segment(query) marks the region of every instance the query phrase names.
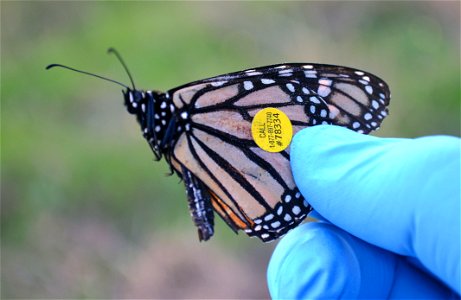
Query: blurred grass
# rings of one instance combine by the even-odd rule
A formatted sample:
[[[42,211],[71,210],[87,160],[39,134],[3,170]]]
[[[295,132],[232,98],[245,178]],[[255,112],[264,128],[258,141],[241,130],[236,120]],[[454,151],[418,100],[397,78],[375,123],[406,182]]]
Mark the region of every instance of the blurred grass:
[[[372,72],[389,82],[392,94],[390,113],[377,136],[413,137],[434,134],[460,135],[459,2],[236,2],[3,2],[1,7],[1,174],[2,298],[59,297],[77,298],[164,297],[266,297],[264,271],[273,245],[264,245],[241,234],[237,237],[219,221],[214,240],[191,251],[187,261],[209,255],[215,258],[203,272],[209,272],[228,258],[231,274],[241,274],[247,265],[253,266],[248,272],[248,286],[239,282],[233,289],[218,291],[208,285],[206,280],[198,281],[199,291],[178,287],[147,293],[145,287],[136,289],[128,278],[140,274],[137,268],[127,273],[125,268],[134,256],[142,261],[145,249],[160,249],[169,243],[196,243],[196,233],[189,216],[183,187],[176,177],[163,176],[169,170],[164,162],[155,163],[134,119],[125,112],[119,86],[63,70],[44,71],[46,64],[62,63],[128,83],[128,78],[115,58],[104,53],[108,47],[115,46],[126,59],[138,87],[165,90],[193,80],[252,67],[283,62],[317,62],[352,66]],[[86,269],[76,268],[72,277],[55,275],[72,271],[75,265],[62,264],[75,256]],[[147,277],[162,273],[153,261],[152,270]],[[93,260],[92,253],[99,253],[101,259]],[[210,251],[221,253],[222,257],[210,255]],[[85,243],[93,231],[96,237]],[[98,252],[99,239],[105,241]]]

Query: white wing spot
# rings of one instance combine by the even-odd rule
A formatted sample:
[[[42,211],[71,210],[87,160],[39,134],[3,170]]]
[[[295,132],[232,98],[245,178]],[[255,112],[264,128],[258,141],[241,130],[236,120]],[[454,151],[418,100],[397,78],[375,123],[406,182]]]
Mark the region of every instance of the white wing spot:
[[[175,111],[175,106],[172,104],[170,104],[170,111],[173,112]]]
[[[303,100],[301,96],[297,96],[296,99],[297,102],[303,102]]]
[[[292,73],[292,69],[287,69],[279,71],[279,74]]]
[[[365,90],[370,94],[374,93],[373,92],[373,90],[372,86],[368,85],[365,87]]]
[[[324,97],[328,96],[331,92],[331,89],[330,88],[326,86],[320,85],[318,89],[318,94],[323,97]]]
[[[274,80],[270,79],[261,79],[261,82],[264,84],[270,84],[276,82]]]
[[[365,121],[366,120],[368,120],[372,119],[372,115],[370,113],[366,113],[364,116]]]
[[[385,99],[385,95],[383,93],[379,93],[379,97],[382,99]]]
[[[308,71],[304,71],[305,77],[308,78],[317,78],[317,71],[313,70],[306,70]]]
[[[362,79],[369,82],[370,80],[371,79],[367,76],[363,76]]]
[[[252,82],[250,81],[245,81],[244,84],[244,89],[246,90],[250,90],[254,88],[252,87],[254,87]]]
[[[295,198],[300,198],[301,195],[298,191],[295,195]]]
[[[143,102],[141,105],[142,112],[145,112],[145,105]]]
[[[302,68],[307,69],[313,69],[313,66],[311,65],[303,65]]]
[[[292,70],[284,70],[279,72],[279,76],[283,76],[286,77],[291,76],[294,74],[290,71]]]
[[[379,108],[379,104],[376,100],[372,100],[372,106],[374,109],[378,109]]]
[[[308,90],[305,86],[304,88],[303,86],[302,91],[304,94],[310,94],[309,88]]]
[[[311,105],[310,108],[310,112],[313,114],[315,114],[316,110],[316,107],[313,105]]]
[[[246,71],[246,75],[251,76],[259,75],[263,74],[262,72],[252,71],[253,72]]]
[[[261,225],[257,225],[254,229],[255,231],[259,231],[263,228],[262,227]]]
[[[166,102],[165,101],[161,103],[160,107],[161,109],[165,109],[167,106]]]
[[[291,201],[292,197],[290,195],[286,195],[284,199],[285,202],[288,203]]]
[[[265,233],[263,234],[261,234],[261,238],[265,239],[269,237],[269,234]]]
[[[273,214],[269,214],[265,216],[264,219],[265,221],[269,221],[273,219],[274,217],[274,215]]]
[[[294,86],[292,85],[294,84],[289,83],[285,85],[287,86],[286,87],[290,92],[294,92],[295,90]]]
[[[278,208],[276,213],[278,214],[276,215],[281,215],[283,211],[283,206],[279,206],[279,208]]]
[[[287,223],[288,222],[292,220],[292,218],[289,214],[285,214],[284,219]]]
[[[187,119],[188,115],[188,113],[184,111],[184,112],[181,113],[181,118],[183,119]]]
[[[356,71],[354,72],[356,75],[363,76],[365,73],[361,71],[360,71]]]
[[[353,129],[356,129],[360,127],[360,123],[358,122],[354,122],[352,125]]]
[[[332,80],[324,78],[322,78],[318,80],[319,86],[318,90],[318,94],[323,97],[324,97],[328,96],[331,92],[331,89],[328,87],[332,85]]]
[[[211,82],[211,84],[212,86],[217,87],[224,85],[226,82],[227,81],[218,81],[214,82]]]
[[[283,69],[288,67],[285,65],[281,65],[274,68],[277,69]]]
[[[328,113],[327,112],[325,109],[322,109],[320,112],[320,116],[324,118],[326,117]]]
[[[318,104],[322,103],[321,102],[317,97],[313,96],[312,96],[309,98],[311,102]]]
[[[160,132],[161,128],[158,124],[155,128],[155,132]]]
[[[278,221],[271,223],[271,227],[273,228],[277,228],[282,224]]]
[[[301,211],[300,207],[298,206],[294,206],[292,209],[293,214],[298,215]]]
[[[386,115],[387,117],[387,112],[386,111],[382,111],[381,114],[381,115],[385,117]]]

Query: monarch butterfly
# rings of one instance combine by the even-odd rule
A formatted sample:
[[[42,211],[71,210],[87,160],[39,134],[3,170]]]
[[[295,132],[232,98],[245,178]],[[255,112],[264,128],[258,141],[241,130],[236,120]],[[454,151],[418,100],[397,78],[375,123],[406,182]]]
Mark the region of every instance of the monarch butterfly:
[[[268,152],[258,147],[252,137],[251,126],[256,113],[266,107],[276,108],[286,114],[291,121],[294,133],[306,127],[321,124],[335,124],[366,134],[379,128],[381,121],[387,116],[390,92],[386,83],[370,73],[342,66],[307,63],[280,64],[251,69],[192,82],[172,89],[164,93],[150,90],[138,90],[126,65],[119,54],[112,48],[108,51],[115,54],[129,76],[131,87],[104,77],[58,64],[50,64],[47,68],[62,67],[116,83],[124,87],[124,101],[129,113],[135,115],[145,137],[157,161],[164,157],[172,172],[184,180],[191,216],[198,230],[199,240],[208,240],[214,233],[214,210],[234,231],[243,230],[250,236],[255,236],[266,242],[276,239],[298,225],[312,209],[297,189],[291,174],[289,160],[289,148],[279,152]]]

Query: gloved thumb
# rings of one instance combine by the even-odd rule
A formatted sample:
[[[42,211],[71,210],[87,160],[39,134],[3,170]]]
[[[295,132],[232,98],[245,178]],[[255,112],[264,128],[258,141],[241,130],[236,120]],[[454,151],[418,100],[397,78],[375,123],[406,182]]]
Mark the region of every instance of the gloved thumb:
[[[420,263],[453,289],[460,294],[460,140],[454,137],[438,136],[410,139],[379,138],[359,134],[339,126],[326,125],[307,128],[296,134],[291,144],[291,164],[295,181],[301,192],[314,209],[329,221],[353,235],[372,244],[398,254],[416,258]]]

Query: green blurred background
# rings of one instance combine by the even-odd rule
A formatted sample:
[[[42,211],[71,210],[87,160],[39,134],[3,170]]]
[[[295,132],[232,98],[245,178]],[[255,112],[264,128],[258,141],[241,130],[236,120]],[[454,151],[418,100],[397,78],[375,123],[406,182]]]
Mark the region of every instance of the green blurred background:
[[[167,177],[166,162],[156,163],[133,117],[125,111],[119,86],[64,70],[44,71],[47,64],[60,63],[90,71],[127,83],[128,79],[115,57],[106,55],[106,49],[112,45],[121,52],[130,67],[138,87],[165,90],[194,80],[253,67],[284,62],[312,62],[345,65],[367,70],[386,80],[393,91],[389,115],[377,136],[411,137],[436,134],[460,135],[460,86],[459,53],[460,37],[459,2],[118,2],[9,2],[1,1],[1,201],[1,246],[2,298],[268,298],[265,276],[266,266],[275,243],[264,244],[243,234],[234,235],[219,219],[214,239],[199,244],[188,210],[183,186],[176,177]]]

